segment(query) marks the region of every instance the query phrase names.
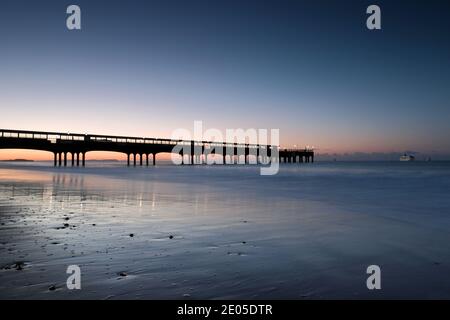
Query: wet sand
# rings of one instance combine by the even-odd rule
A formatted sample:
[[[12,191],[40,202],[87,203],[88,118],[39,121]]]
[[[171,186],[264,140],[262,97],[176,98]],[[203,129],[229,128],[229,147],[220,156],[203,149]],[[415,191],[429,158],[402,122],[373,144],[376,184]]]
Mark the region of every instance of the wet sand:
[[[278,176],[258,176],[258,168],[210,166],[187,167],[123,168],[120,163],[105,167],[69,168],[54,168],[36,164],[0,164],[0,299],[220,299],[227,298],[260,299],[284,298],[299,299],[345,298],[450,298],[450,167],[449,163],[400,166],[396,164],[337,164],[285,165]],[[382,272],[382,291],[369,291],[366,287],[366,267],[372,264],[380,265]],[[75,264],[81,267],[81,290],[69,290],[66,286],[66,267]]]

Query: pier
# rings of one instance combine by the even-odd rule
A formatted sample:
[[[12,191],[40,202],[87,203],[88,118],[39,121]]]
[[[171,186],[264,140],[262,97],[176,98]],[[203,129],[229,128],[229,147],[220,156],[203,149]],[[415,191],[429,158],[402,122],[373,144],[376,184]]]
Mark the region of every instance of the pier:
[[[281,163],[303,163],[314,162],[314,151],[310,149],[283,149],[273,145],[248,144],[223,142],[167,139],[136,137],[87,134],[81,134],[35,131],[0,129],[0,149],[26,149],[53,152],[54,166],[85,166],[87,153],[93,151],[105,151],[118,152],[127,154],[127,166],[147,166],[156,164],[156,155],[160,153],[175,153],[181,155],[181,164],[202,164],[207,162],[208,155],[222,156],[222,164],[267,164],[273,161],[277,161]],[[243,157],[244,161],[239,161]]]

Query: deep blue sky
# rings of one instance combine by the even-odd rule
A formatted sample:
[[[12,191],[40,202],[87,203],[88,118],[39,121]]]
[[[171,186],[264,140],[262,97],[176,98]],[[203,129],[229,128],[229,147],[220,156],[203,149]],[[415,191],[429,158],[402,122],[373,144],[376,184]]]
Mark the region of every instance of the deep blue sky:
[[[450,2],[446,1],[216,1],[60,1],[15,1],[1,1],[0,8],[0,128],[13,128],[149,136],[168,136],[177,128],[192,128],[193,120],[202,120],[207,128],[280,128],[282,145],[314,145],[322,152],[387,152],[409,150],[428,152],[450,153],[450,38]],[[82,31],[68,31],[65,26],[66,6],[77,3],[82,9]],[[377,3],[382,9],[382,31],[370,31],[365,28],[366,7]]]

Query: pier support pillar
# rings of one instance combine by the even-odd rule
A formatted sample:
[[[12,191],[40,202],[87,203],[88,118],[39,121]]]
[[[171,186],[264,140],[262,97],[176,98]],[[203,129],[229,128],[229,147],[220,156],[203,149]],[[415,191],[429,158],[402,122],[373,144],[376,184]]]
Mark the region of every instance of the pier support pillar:
[[[138,155],[140,156],[140,166],[144,165],[143,164],[143,154]]]
[[[135,154],[133,154],[133,166],[136,166],[136,159],[137,155]]]
[[[76,164],[78,168],[80,164],[80,154],[78,151],[76,154]]]
[[[157,154],[153,153],[153,166],[157,165],[156,164],[156,155]]]
[[[148,168],[149,164],[149,154],[146,154],[146,165]]]
[[[82,166],[85,167],[85,152],[83,152],[82,155]]]
[[[64,152],[63,157],[64,155],[64,167],[68,166],[67,165],[67,152]]]
[[[127,166],[130,166],[130,155],[131,154],[127,153]]]
[[[58,154],[58,163],[60,167],[62,164],[62,154],[60,151]]]
[[[57,164],[57,154],[55,151],[54,156],[54,165],[56,168]]]
[[[74,156],[75,158],[75,153],[72,152],[71,155],[71,164],[73,168],[75,165],[75,160]]]

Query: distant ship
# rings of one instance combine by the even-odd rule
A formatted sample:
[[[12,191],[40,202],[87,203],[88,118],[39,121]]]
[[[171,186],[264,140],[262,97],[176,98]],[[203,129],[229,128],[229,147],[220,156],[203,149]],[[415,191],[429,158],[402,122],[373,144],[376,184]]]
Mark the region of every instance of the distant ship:
[[[405,154],[400,157],[400,161],[414,161],[415,159],[415,157],[411,155]]]

